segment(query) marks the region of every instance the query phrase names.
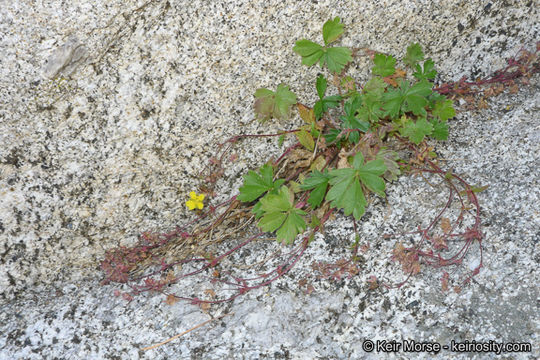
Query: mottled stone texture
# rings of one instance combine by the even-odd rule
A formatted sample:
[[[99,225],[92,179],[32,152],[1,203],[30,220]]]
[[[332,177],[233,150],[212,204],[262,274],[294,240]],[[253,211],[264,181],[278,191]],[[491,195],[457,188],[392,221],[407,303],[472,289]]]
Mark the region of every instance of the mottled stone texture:
[[[139,348],[173,335],[207,319],[198,310],[181,303],[164,309],[159,297],[148,297],[127,305],[111,296],[112,288],[100,289],[98,263],[107,248],[133,242],[142,230],[170,230],[190,216],[183,202],[200,181],[198,176],[217,144],[233,134],[293,128],[300,120],[283,123],[271,122],[262,126],[252,120],[253,92],[259,87],[274,87],[281,82],[287,83],[303,103],[315,100],[314,81],[320,67],[305,68],[291,48],[299,38],[321,40],[320,30],[325,20],[340,15],[347,29],[340,43],[403,56],[408,43],[419,42],[434,60],[442,80],[484,76],[505,65],[505,60],[523,48],[535,49],[538,36],[538,5],[533,1],[227,1],[160,1],[138,2],[108,1],[5,2],[0,17],[0,223],[0,328],[0,358],[143,358]],[[500,95],[487,110],[460,113],[451,126],[450,139],[440,150],[471,183],[490,184],[489,192],[480,196],[486,220],[486,269],[478,278],[479,284],[458,295],[442,296],[435,281],[414,281],[409,290],[365,295],[366,276],[383,272],[387,252],[372,256],[372,268],[346,284],[321,283],[315,296],[305,299],[293,276],[282,285],[288,291],[249,294],[230,307],[236,314],[216,326],[153,352],[152,358],[181,357],[359,358],[367,355],[360,346],[364,338],[446,341],[456,339],[537,341],[534,354],[538,354],[538,292],[539,186],[538,78],[516,95]],[[235,193],[244,172],[261,164],[266,157],[280,153],[275,140],[247,141],[237,148],[239,161],[231,163],[218,187],[222,199]],[[400,221],[405,208],[422,201],[414,195],[412,180],[404,179],[388,191],[393,214],[388,217],[383,203],[376,205],[363,224],[363,236],[376,238],[384,222]],[[321,239],[299,268],[334,251]],[[367,59],[359,59],[351,69],[352,75],[365,80],[371,69]],[[342,230],[343,248],[350,241]]]

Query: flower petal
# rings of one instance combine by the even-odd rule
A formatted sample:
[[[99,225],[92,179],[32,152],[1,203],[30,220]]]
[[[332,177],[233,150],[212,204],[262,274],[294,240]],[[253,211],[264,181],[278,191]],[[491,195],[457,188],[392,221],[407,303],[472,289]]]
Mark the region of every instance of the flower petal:
[[[189,194],[190,198],[194,200],[197,200],[197,196],[195,192],[193,191],[192,190]]]
[[[196,196],[196,200],[199,201],[203,201],[205,197],[205,195],[203,194]]]
[[[202,202],[197,202],[197,205],[198,209],[203,209],[204,205]]]
[[[197,205],[197,203],[196,202],[192,200],[188,200],[187,202],[186,200],[186,206],[187,206],[189,210],[194,210]]]

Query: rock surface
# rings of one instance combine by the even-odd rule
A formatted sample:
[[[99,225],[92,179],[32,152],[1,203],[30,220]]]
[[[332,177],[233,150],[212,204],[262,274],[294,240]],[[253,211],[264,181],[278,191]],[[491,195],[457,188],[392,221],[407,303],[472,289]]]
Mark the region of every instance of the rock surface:
[[[459,294],[440,291],[440,272],[427,270],[401,290],[369,291],[365,282],[372,275],[389,280],[400,274],[387,261],[393,244],[380,239],[392,226],[412,230],[433,207],[429,197],[418,195],[422,180],[404,177],[388,188],[388,204],[376,203],[362,222],[361,237],[375,246],[368,253],[360,275],[336,282],[314,278],[310,269],[313,261],[334,261],[345,256],[353,234],[349,220],[337,218],[324,237],[317,238],[289,276],[263,289],[246,294],[229,304],[210,309],[211,314],[232,314],[154,350],[140,350],[208,320],[209,315],[188,303],[164,304],[162,295],[141,295],[129,304],[113,295],[114,286],[99,286],[102,275],[97,266],[107,248],[133,243],[142,230],[169,230],[191,218],[184,204],[188,193],[199,185],[198,176],[218,143],[237,133],[270,132],[299,125],[299,118],[287,123],[270,122],[262,126],[251,120],[254,89],[287,83],[305,104],[315,101],[314,80],[320,67],[304,68],[291,48],[298,38],[320,39],[320,29],[325,20],[339,15],[347,27],[341,43],[402,56],[408,43],[421,42],[445,81],[487,75],[500,68],[522,48],[534,49],[538,38],[538,14],[533,1],[447,1],[443,2],[397,1],[256,1],[209,2],[205,0],[129,2],[115,0],[95,3],[54,1],[47,5],[5,4],[0,19],[0,207],[0,359],[222,358],[379,358],[381,354],[363,351],[364,340],[415,340],[448,344],[452,341],[531,342],[533,352],[511,354],[512,358],[534,359],[540,356],[539,284],[540,194],[540,131],[538,125],[538,74],[516,94],[505,93],[492,99],[487,110],[461,111],[451,123],[450,140],[438,147],[448,166],[474,184],[490,185],[479,197],[485,221],[484,267],[473,283]],[[261,164],[267,156],[280,154],[275,140],[252,140],[236,148],[240,159],[231,164],[219,186],[223,200],[236,192],[244,172]],[[369,61],[360,59],[350,71],[361,81],[369,74]],[[245,262],[256,261],[261,252],[278,249],[266,244],[255,244]],[[306,278],[316,290],[308,296],[297,282]],[[497,357],[494,353],[466,353],[463,358]],[[396,351],[394,358],[409,358],[411,354]],[[441,358],[459,354],[441,350]],[[196,286],[188,280],[183,286]]]

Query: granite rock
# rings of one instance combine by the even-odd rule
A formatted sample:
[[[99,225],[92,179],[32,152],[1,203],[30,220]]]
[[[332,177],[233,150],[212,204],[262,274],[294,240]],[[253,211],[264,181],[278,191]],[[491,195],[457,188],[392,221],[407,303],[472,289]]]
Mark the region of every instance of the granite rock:
[[[292,47],[298,38],[320,39],[320,29],[325,20],[339,15],[347,27],[341,44],[403,56],[407,44],[418,41],[439,68],[439,82],[490,75],[523,48],[534,49],[538,38],[538,13],[533,1],[313,1],[120,1],[93,2],[54,2],[29,6],[20,2],[4,4],[0,20],[0,203],[0,359],[91,358],[379,358],[362,350],[363,340],[472,341],[517,341],[533,343],[533,353],[518,353],[515,358],[537,358],[539,354],[538,284],[539,196],[538,75],[515,94],[505,93],[491,100],[488,109],[461,112],[451,123],[451,139],[438,147],[449,166],[475,184],[489,184],[488,190],[479,196],[485,221],[484,269],[461,294],[441,293],[438,271],[416,278],[404,289],[370,293],[365,284],[370,275],[388,279],[396,275],[387,258],[392,245],[379,239],[391,226],[410,229],[433,209],[431,199],[418,195],[419,180],[405,177],[388,188],[388,204],[375,203],[361,224],[362,238],[378,247],[369,252],[360,275],[338,282],[313,278],[310,268],[313,261],[334,261],[346,255],[353,231],[347,219],[336,219],[324,237],[319,236],[289,276],[266,288],[246,294],[229,304],[211,309],[210,314],[233,313],[167,345],[143,353],[142,349],[205,321],[209,315],[184,302],[166,306],[161,295],[142,295],[129,304],[113,295],[114,286],[100,287],[101,274],[98,265],[106,249],[132,244],[143,230],[167,231],[191,218],[184,204],[188,193],[200,184],[198,176],[219,143],[235,134],[265,132],[294,128],[301,122],[297,117],[288,123],[269,122],[263,126],[252,120],[253,91],[286,82],[305,104],[315,101],[314,80],[320,67],[303,68]],[[236,193],[242,174],[280,152],[274,140],[246,140],[235,149],[239,159],[227,167],[224,179],[219,182],[217,202]],[[364,81],[371,69],[367,59],[359,59],[351,69],[352,75]],[[271,245],[255,244],[245,262],[254,260]],[[316,290],[309,296],[297,283],[307,277]],[[407,358],[409,354],[395,353],[394,358]],[[198,286],[188,281],[181,286]]]

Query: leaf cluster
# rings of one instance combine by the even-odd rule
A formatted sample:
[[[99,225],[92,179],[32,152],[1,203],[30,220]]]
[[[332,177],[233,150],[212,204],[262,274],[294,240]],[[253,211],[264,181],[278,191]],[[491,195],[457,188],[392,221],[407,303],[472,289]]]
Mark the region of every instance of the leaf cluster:
[[[337,16],[323,25],[323,45],[305,39],[297,40],[293,50],[301,56],[303,65],[311,66],[318,62],[334,73],[332,82],[340,92],[328,95],[330,83],[322,73],[317,76],[315,87],[318,99],[311,108],[296,102],[296,96],[285,84],[280,84],[275,91],[259,88],[255,94],[255,113],[260,120],[287,118],[291,112],[292,105],[296,104],[300,116],[306,124],[294,132],[299,144],[304,149],[292,151],[296,164],[293,168],[298,176],[289,180],[274,179],[274,168],[267,163],[258,172],[250,171],[244,178],[244,183],[237,198],[241,201],[253,204],[253,211],[263,231],[275,232],[278,241],[289,244],[309,226],[316,227],[320,222],[319,208],[342,210],[345,215],[351,215],[358,220],[364,215],[372,194],[385,197],[386,182],[395,181],[403,169],[398,164],[400,158],[397,149],[392,149],[392,138],[418,145],[430,138],[437,140],[446,140],[448,136],[447,121],[456,115],[452,101],[433,91],[433,82],[437,73],[432,59],[425,59],[421,46],[417,44],[410,45],[402,62],[412,73],[407,76],[407,72],[401,68],[397,59],[391,55],[377,54],[373,57],[372,78],[361,87],[350,76],[340,75],[352,58],[352,51],[348,48],[331,46],[343,33],[345,28]],[[278,138],[281,146],[285,136]]]
[[[298,40],[292,49],[302,57],[302,65],[312,66],[318,62],[322,68],[325,64],[331,72],[337,73],[341,73],[344,68],[352,59],[352,51],[345,47],[329,47],[328,45],[336,41],[344,31],[344,26],[340,21],[340,17],[336,17],[332,20],[328,20],[323,26],[323,34],[324,46],[309,40],[305,39]]]
[[[364,187],[381,196],[384,197],[385,183],[381,176],[388,169],[381,159],[374,160],[364,163],[364,157],[360,151],[353,158],[351,168],[334,169],[328,172],[323,173],[314,171],[304,182],[301,188],[304,190],[312,190],[308,201],[313,208],[319,207],[326,192],[326,199],[330,203],[331,207],[344,210],[345,215],[353,214],[355,219],[360,219],[365,212],[365,207],[367,203],[364,193]],[[326,190],[330,186],[327,194]]]

